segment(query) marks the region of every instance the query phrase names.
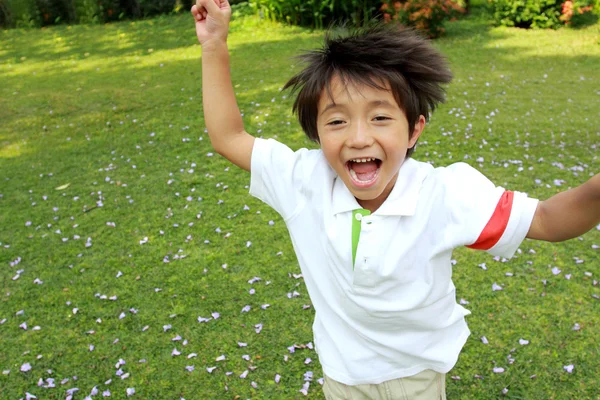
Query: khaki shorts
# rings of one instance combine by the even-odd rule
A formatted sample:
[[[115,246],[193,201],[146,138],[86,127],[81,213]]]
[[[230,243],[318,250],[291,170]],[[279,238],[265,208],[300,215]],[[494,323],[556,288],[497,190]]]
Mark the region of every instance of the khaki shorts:
[[[369,384],[350,386],[333,380],[325,375],[323,389],[326,400],[434,400],[446,400],[445,387],[445,375],[431,370],[426,370],[413,376],[386,381],[380,384]]]

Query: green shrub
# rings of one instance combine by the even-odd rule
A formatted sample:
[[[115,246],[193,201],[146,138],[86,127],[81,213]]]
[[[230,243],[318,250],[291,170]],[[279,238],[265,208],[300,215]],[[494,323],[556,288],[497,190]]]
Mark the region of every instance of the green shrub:
[[[494,11],[494,18],[497,23],[504,26],[527,28],[559,28],[562,24],[560,18],[563,4],[562,0],[490,0]]]
[[[176,0],[132,0],[138,3],[141,14],[141,16],[146,17],[162,14],[168,14],[174,12],[176,5]]]
[[[332,23],[351,22],[353,25],[358,26],[366,24],[378,14],[378,10],[381,4],[381,0],[250,0],[249,3],[258,15],[267,19],[284,22],[295,25],[308,26],[318,28],[322,28]]]
[[[0,26],[5,27],[34,27],[42,25],[35,0],[0,0]]]
[[[562,5],[562,14],[559,19],[565,23],[565,24],[576,28],[591,25],[598,21],[598,13],[600,2],[596,2],[593,0],[566,0]]]
[[[0,0],[0,26],[7,27],[30,27],[51,25],[61,23],[92,23],[116,21],[126,18],[139,18],[175,12],[188,12],[196,0]]]
[[[100,3],[96,0],[73,0],[75,9],[76,17],[77,22],[82,23],[97,23],[102,21],[102,8]]]
[[[420,31],[430,38],[435,38],[440,36],[444,31],[444,23],[449,20],[456,18],[466,11],[457,3],[451,0],[407,0],[403,1],[391,0],[387,0],[382,7],[384,14],[384,20],[387,22],[396,21],[403,25],[413,27]]]
[[[242,2],[231,3],[232,13],[232,19],[253,15],[254,14],[254,10],[250,4],[246,1],[242,1]]]
[[[41,22],[43,26],[52,25],[64,22],[70,23],[75,22],[76,18],[74,5],[71,0],[35,0],[38,12],[41,18]]]

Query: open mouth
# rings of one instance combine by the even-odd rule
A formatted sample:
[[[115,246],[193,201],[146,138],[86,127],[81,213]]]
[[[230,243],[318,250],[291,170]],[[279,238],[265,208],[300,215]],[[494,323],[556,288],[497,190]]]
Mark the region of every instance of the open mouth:
[[[376,158],[369,157],[365,158],[357,158],[349,160],[346,164],[349,174],[354,185],[363,188],[372,186],[376,181],[378,177],[382,161]]]

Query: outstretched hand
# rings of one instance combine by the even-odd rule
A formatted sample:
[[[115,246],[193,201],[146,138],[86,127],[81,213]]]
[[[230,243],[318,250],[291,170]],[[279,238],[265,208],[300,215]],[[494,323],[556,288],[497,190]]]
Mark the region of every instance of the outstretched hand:
[[[229,27],[229,23],[231,15],[231,8],[227,0],[197,0],[195,5],[192,7],[191,12],[195,20],[196,31],[199,42],[203,46],[208,43],[214,41],[226,41]]]

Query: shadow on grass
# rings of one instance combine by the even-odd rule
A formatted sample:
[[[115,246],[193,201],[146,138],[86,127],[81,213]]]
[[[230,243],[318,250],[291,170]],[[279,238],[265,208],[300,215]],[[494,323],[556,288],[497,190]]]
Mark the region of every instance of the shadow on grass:
[[[154,19],[135,21],[126,21],[101,25],[76,25],[72,26],[62,25],[39,29],[19,29],[0,31],[0,57],[5,61],[17,63],[27,61],[54,61],[58,59],[84,59],[89,55],[101,55],[105,57],[116,57],[140,53],[147,53],[147,49],[160,50],[171,49],[193,45],[198,42],[193,34],[193,19],[187,15],[178,15],[171,17],[161,17]],[[182,35],[183,30],[188,33]]]

